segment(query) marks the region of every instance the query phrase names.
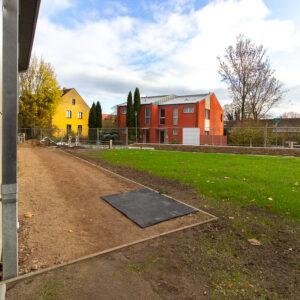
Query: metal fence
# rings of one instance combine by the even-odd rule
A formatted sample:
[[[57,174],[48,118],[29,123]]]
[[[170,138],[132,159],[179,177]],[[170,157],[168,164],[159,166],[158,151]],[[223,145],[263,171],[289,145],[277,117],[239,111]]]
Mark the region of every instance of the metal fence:
[[[47,137],[60,145],[76,143],[82,145],[108,145],[110,140],[115,145],[129,145],[133,143],[147,143],[174,144],[197,145],[210,145],[260,147],[300,147],[300,127],[236,127],[216,128],[193,128],[171,127],[152,127],[150,128],[95,128],[89,129],[84,132],[72,132],[64,129],[50,128],[19,128],[19,135],[24,136],[26,140],[31,139],[36,139],[41,140]]]

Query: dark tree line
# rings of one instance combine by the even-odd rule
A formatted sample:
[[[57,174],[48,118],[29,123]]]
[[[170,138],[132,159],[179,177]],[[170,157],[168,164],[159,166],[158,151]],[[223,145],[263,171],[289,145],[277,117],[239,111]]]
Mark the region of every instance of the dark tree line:
[[[101,105],[99,101],[98,101],[95,103],[93,102],[92,106],[89,112],[88,124],[89,128],[102,128],[102,110]]]
[[[135,127],[139,128],[140,126],[140,108],[141,104],[140,93],[138,88],[136,88],[134,93],[134,97],[132,97],[132,92],[130,91],[127,98],[127,102],[126,121],[126,126],[129,128],[135,128]]]
[[[94,101],[89,112],[88,124],[89,130],[89,140],[96,140],[97,138],[97,130],[95,129],[102,128],[102,110],[101,105],[99,101],[98,100],[95,104]]]
[[[141,104],[140,93],[138,88],[136,88],[134,92],[134,96],[132,98],[132,92],[130,91],[127,98],[127,102],[126,121],[126,125],[128,129],[128,137],[130,140],[134,138],[134,136],[137,141],[139,136],[140,118],[140,110]]]

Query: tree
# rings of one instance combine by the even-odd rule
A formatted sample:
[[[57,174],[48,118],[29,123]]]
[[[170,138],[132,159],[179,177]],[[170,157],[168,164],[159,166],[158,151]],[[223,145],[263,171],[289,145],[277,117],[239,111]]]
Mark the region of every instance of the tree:
[[[96,117],[95,127],[98,128],[102,128],[102,110],[101,105],[99,101],[97,101],[95,109]]]
[[[226,50],[225,56],[223,60],[219,57],[219,72],[223,81],[228,84],[228,88],[233,100],[233,105],[236,118],[242,121],[249,118],[256,120],[265,116],[270,110],[278,105],[282,99],[283,93],[283,86],[274,76],[275,71],[271,68],[269,59],[266,55],[266,51],[262,45],[256,46],[251,40],[246,38],[242,35],[239,35],[235,46],[229,46]]]
[[[126,125],[129,129],[130,128],[134,127],[134,108],[132,100],[132,95],[131,91],[130,91],[127,98],[127,103],[126,120]]]
[[[140,110],[141,104],[140,93],[138,88],[136,88],[134,94],[134,112],[136,115],[136,119],[137,121],[134,127],[137,126],[139,129],[140,125]]]
[[[94,102],[93,103],[89,112],[88,125],[89,129],[96,128],[96,106]]]
[[[18,114],[19,121],[19,127],[28,128],[50,128],[52,125],[52,117],[61,98],[62,92],[58,84],[54,70],[50,63],[45,62],[42,58],[39,59],[34,55],[27,71],[19,75],[19,116]]]

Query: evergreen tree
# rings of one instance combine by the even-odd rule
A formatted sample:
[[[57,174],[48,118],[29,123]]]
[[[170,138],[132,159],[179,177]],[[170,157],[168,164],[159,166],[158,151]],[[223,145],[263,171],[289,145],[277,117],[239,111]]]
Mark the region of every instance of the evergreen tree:
[[[89,112],[88,125],[88,126],[91,130],[91,128],[96,128],[96,123],[95,125],[96,117],[96,106],[94,102],[93,103]]]
[[[130,91],[127,98],[127,103],[126,120],[126,125],[129,129],[130,128],[134,127],[134,110],[132,98],[132,94],[131,91]]]
[[[140,110],[141,104],[140,93],[138,88],[136,88],[134,94],[134,111],[137,115],[137,124],[136,124],[139,129],[140,126]],[[134,126],[135,128],[135,125]]]
[[[96,117],[96,124],[95,124],[96,126],[94,127],[98,128],[102,128],[102,110],[101,105],[99,101],[98,100],[95,107]]]
[[[96,106],[94,102],[93,103],[89,112],[88,124],[89,130],[89,141],[95,141],[96,139],[96,129],[95,131],[97,119],[96,112]]]

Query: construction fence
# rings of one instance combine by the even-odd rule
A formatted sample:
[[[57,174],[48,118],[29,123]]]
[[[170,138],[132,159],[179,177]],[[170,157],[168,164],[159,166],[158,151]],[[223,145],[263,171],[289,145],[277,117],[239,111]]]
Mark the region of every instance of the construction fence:
[[[209,130],[198,128],[164,127],[159,127],[155,128],[90,128],[84,136],[81,132],[70,132],[64,129],[50,128],[19,128],[19,140],[37,139],[42,140],[48,138],[60,145],[70,145],[70,143],[76,143],[82,145],[108,145],[110,141],[117,146],[126,146],[135,143],[146,143],[196,145],[242,146],[253,147],[286,147],[295,148],[300,147],[300,127],[226,127],[224,130],[219,128],[210,128]]]

